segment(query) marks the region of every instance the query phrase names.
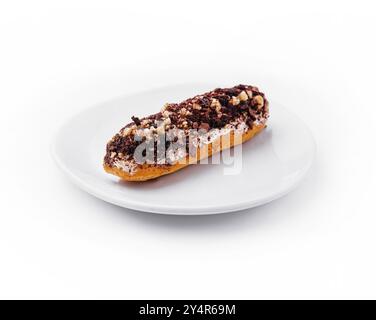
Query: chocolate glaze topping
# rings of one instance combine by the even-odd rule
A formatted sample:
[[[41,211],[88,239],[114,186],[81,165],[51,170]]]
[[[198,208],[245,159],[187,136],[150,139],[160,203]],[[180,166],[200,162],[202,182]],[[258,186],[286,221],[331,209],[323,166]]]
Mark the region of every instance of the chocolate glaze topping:
[[[188,132],[191,129],[202,129],[207,130],[224,128],[226,125],[244,123],[250,130],[256,122],[265,122],[268,117],[268,102],[263,93],[259,91],[257,87],[246,85],[238,85],[232,88],[218,88],[212,91],[188,99],[180,103],[169,103],[164,106],[160,112],[141,119],[132,115],[132,121],[123,128],[111,140],[107,145],[106,155],[104,161],[106,165],[112,166],[117,160],[128,160],[132,159],[134,152],[139,144],[145,140],[145,136],[142,140],[135,141],[135,132],[139,129],[145,129],[154,133],[160,130],[161,125],[166,133],[172,129],[181,129]],[[166,148],[168,148],[168,141],[166,141]]]

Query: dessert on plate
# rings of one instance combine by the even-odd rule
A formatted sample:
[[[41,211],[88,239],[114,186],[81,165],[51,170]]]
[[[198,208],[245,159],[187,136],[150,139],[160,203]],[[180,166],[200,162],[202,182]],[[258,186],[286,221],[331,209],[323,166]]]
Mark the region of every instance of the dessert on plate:
[[[103,164],[105,171],[128,181],[143,181],[153,179],[174,172],[211,156],[215,153],[251,139],[255,135],[264,129],[269,115],[269,106],[264,94],[256,87],[248,85],[238,85],[232,88],[219,88],[209,92],[195,96],[179,103],[166,103],[159,112],[146,117],[140,118],[133,116],[132,121],[124,127],[108,142]]]

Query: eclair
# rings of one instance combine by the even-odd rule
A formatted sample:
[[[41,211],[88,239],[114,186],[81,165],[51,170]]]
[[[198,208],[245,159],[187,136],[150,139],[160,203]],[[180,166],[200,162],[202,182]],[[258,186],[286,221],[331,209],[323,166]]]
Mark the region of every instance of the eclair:
[[[246,85],[239,85],[232,88],[218,88],[214,90],[188,99],[179,103],[166,103],[158,113],[142,118],[132,116],[132,121],[120,130],[107,144],[103,166],[105,171],[127,181],[145,181],[169,174],[209,157],[218,152],[249,140],[266,127],[266,123],[269,116],[269,105],[264,93],[260,92],[257,87]]]

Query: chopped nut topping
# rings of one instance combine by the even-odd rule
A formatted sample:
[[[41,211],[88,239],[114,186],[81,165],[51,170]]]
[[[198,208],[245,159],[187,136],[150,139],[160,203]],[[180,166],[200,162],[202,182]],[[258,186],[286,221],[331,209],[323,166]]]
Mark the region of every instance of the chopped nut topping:
[[[248,96],[246,92],[244,91],[242,91],[238,96],[239,100],[242,101],[246,101],[248,100]]]
[[[238,97],[234,96],[230,99],[230,103],[235,106],[238,105],[239,105],[240,101]]]
[[[165,110],[166,111],[162,112],[162,115],[166,118],[168,118],[169,117],[171,113],[169,111]]]
[[[113,158],[115,157],[117,153],[115,152],[111,152],[111,153],[110,157]]]
[[[171,119],[170,118],[166,118],[164,121],[164,124],[167,125],[171,124]]]
[[[165,105],[164,103],[164,105],[161,109],[162,114],[165,110],[166,110],[169,105],[167,102]]]
[[[201,110],[202,108],[199,104],[195,103],[192,105],[192,108],[197,110]]]
[[[180,111],[181,116],[182,115],[186,115],[187,113],[187,109],[186,108],[182,108]]]
[[[253,92],[250,90],[246,90],[246,92],[249,98],[251,99],[253,96]]]
[[[122,134],[124,137],[128,135],[130,135],[134,128],[134,126],[132,126],[130,127],[124,128],[122,132]]]
[[[255,102],[259,109],[260,108],[263,106],[264,102],[264,100],[262,96],[260,95],[258,95],[254,97],[253,100]]]
[[[218,107],[219,109],[221,108],[221,104],[220,103],[217,99],[213,98],[211,103],[211,107],[216,109],[216,111]]]
[[[145,119],[141,121],[141,125],[145,127],[146,126],[150,123],[150,120],[146,119]]]

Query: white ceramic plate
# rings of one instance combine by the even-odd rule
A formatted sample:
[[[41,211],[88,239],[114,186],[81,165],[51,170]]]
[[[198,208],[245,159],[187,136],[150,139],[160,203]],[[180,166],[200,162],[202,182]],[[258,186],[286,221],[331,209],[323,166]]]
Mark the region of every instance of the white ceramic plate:
[[[270,107],[271,116],[266,129],[254,138],[242,145],[242,169],[240,174],[232,175],[225,174],[226,164],[192,165],[176,173],[146,182],[138,183],[121,182],[115,177],[104,172],[102,165],[107,141],[122,127],[129,122],[132,115],[143,116],[157,112],[165,102],[178,102],[193,95],[211,90],[212,86],[186,85],[184,86],[168,87],[130,95],[92,107],[75,116],[60,129],[52,144],[52,153],[60,168],[82,189],[103,200],[126,208],[157,213],[178,215],[213,214],[240,210],[264,204],[288,193],[301,181],[311,165],[315,151],[315,143],[309,130],[299,119],[279,104],[271,102]]]

